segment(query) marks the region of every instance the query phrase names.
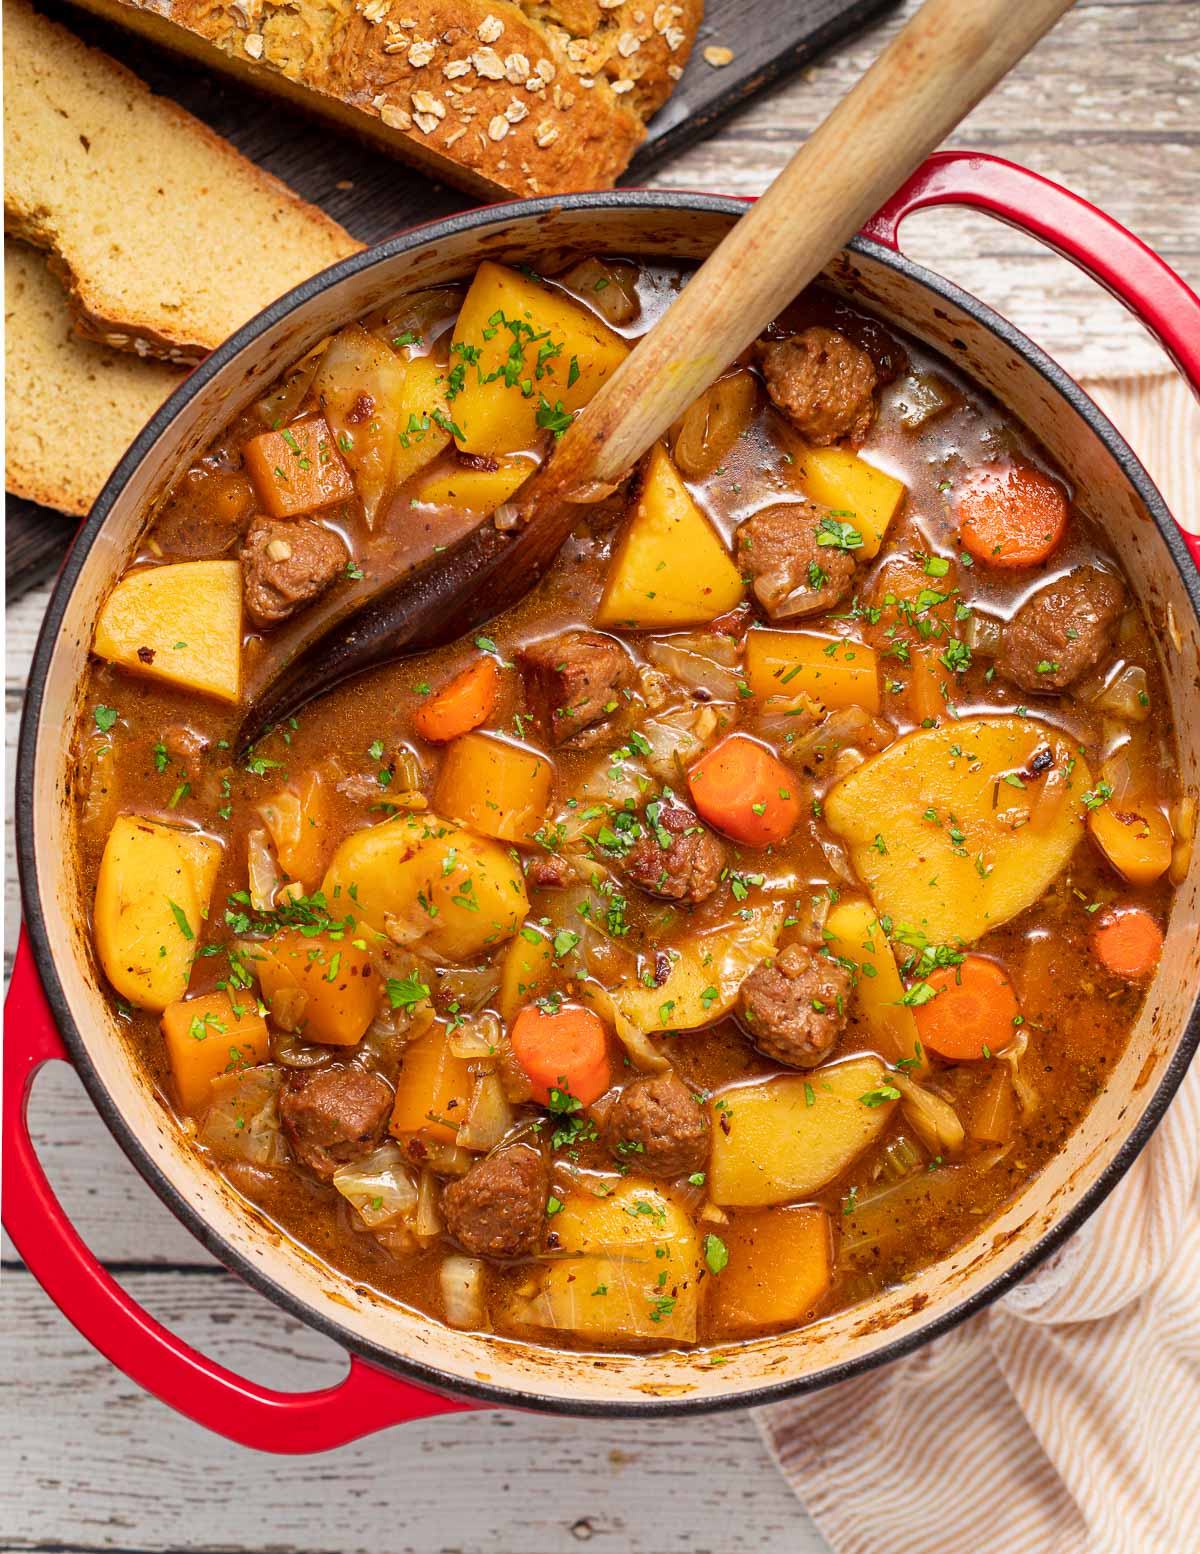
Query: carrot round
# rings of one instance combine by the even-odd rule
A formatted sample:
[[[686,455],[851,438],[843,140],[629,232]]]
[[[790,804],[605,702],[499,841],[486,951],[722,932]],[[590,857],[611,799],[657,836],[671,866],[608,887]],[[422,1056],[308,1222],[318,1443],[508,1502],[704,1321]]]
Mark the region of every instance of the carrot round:
[[[1164,942],[1163,931],[1153,916],[1142,907],[1117,908],[1099,921],[1093,930],[1092,941],[1094,953],[1105,969],[1114,975],[1130,981],[1140,981],[1150,976],[1157,966]]]
[[[491,714],[497,701],[500,679],[500,671],[494,659],[488,656],[479,659],[450,680],[416,711],[413,717],[414,727],[423,738],[434,743],[446,743],[480,726]]]
[[[980,955],[970,954],[957,966],[937,969],[925,980],[936,996],[914,1009],[920,1039],[926,1048],[952,1061],[972,1060],[996,1055],[1011,1043],[1019,1010],[1017,998],[1005,970],[996,962]]]
[[[510,1032],[510,1043],[515,1057],[531,1083],[534,1101],[549,1106],[553,1089],[575,1098],[583,1107],[591,1104],[610,1087],[610,1072],[607,1035],[602,1021],[592,1012],[578,1005],[564,1004],[554,1013],[528,1004],[517,1017]]]
[[[688,773],[688,783],[695,810],[711,826],[736,840],[757,848],[785,840],[801,817],[794,774],[766,748],[746,735],[730,734],[694,763]]]
[[[1061,542],[1068,520],[1067,500],[1060,485],[1035,467],[1018,462],[999,468],[985,468],[974,471],[955,500],[963,547],[978,560],[999,568],[1027,567],[1044,561]]]

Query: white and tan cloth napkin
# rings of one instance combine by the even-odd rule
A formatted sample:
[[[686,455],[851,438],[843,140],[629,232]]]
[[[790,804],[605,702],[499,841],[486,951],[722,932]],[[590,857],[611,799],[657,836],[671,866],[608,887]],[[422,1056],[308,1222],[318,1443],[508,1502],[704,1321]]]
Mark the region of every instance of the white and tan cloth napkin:
[[[1190,1554],[1200,1546],[1200,1064],[1194,1066],[1154,1137],[1104,1205],[1054,1258],[987,1311],[893,1365],[812,1396],[758,1410],[760,1429],[786,1477],[837,1554]],[[1177,516],[1200,533],[1200,406],[1175,375],[1093,381],[1087,389],[1137,452]]]

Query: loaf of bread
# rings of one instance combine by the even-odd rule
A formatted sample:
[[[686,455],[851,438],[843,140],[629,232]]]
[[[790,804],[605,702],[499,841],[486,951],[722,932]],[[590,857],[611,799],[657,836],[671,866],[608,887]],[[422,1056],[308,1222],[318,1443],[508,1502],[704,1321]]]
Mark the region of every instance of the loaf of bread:
[[[6,486],[14,494],[79,517],[87,513],[121,455],[160,404],[185,378],[185,370],[82,339],[74,333],[66,293],[47,267],[45,256],[24,244],[5,239],[5,313]]]
[[[79,0],[86,8],[336,120],[434,175],[488,199],[611,187],[645,136],[645,122],[670,94],[686,63],[703,15],[703,0]]]
[[[241,156],[223,139],[111,59],[33,11],[26,0],[4,0],[5,223],[7,231],[49,251],[53,267],[67,288],[80,332],[108,344],[182,363],[195,362],[286,290],[360,247],[339,225]]]

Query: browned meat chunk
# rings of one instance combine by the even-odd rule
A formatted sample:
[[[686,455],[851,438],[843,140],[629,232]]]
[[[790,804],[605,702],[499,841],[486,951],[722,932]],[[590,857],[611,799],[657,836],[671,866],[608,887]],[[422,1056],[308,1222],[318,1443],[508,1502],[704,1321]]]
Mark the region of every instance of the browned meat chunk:
[[[735,534],[737,564],[743,576],[752,578],[754,594],[772,620],[782,620],[827,611],[840,602],[849,590],[855,569],[852,552],[833,542],[849,536],[843,523],[815,504],[800,500],[768,506],[740,524]]]
[[[533,644],[519,652],[528,704],[539,725],[555,746],[578,740],[580,735],[612,716],[627,701],[621,693],[633,683],[634,667],[623,647],[613,639],[598,633],[576,630]]]
[[[1126,604],[1124,585],[1115,575],[1088,565],[1075,570],[1035,593],[1021,608],[1005,628],[996,666],[1001,674],[1025,690],[1050,692],[1064,689],[1096,665],[1109,646],[1112,631]]]
[[[529,859],[526,869],[527,884],[533,889],[562,889],[577,879],[577,875],[567,860],[556,854],[546,853],[535,855]]]
[[[706,1116],[692,1093],[672,1069],[662,1074],[638,1079],[624,1087],[604,1118],[602,1137],[606,1147],[616,1158],[640,1173],[671,1181],[705,1168],[708,1154],[709,1132]]]
[[[799,944],[789,945],[772,960],[761,962],[741,985],[740,1012],[755,1046],[768,1057],[796,1068],[816,1067],[834,1045],[845,1023],[851,973],[837,962],[824,955],[816,955]]]
[[[822,446],[846,439],[857,445],[865,438],[875,412],[874,394],[879,377],[870,355],[840,332],[815,325],[786,340],[770,342],[761,348],[760,358],[767,387],[773,400],[809,442]]]
[[[252,524],[245,537],[241,553],[246,611],[258,626],[270,626],[283,621],[326,591],[346,565],[347,553],[339,537],[312,520],[276,521],[260,517]]]
[[[548,1172],[541,1152],[520,1143],[477,1161],[463,1177],[448,1184],[442,1192],[442,1209],[448,1232],[472,1256],[512,1258],[537,1252],[542,1239],[548,1190]]]
[[[331,1179],[336,1168],[367,1153],[380,1142],[395,1099],[391,1087],[378,1075],[353,1067],[338,1065],[312,1073],[294,1075],[280,1097],[281,1124],[298,1159],[323,1181]]]
[[[725,848],[718,838],[702,824],[691,810],[680,805],[653,800],[646,808],[640,836],[624,860],[623,869],[630,880],[651,894],[669,900],[695,904],[707,899],[716,889],[726,862]]]

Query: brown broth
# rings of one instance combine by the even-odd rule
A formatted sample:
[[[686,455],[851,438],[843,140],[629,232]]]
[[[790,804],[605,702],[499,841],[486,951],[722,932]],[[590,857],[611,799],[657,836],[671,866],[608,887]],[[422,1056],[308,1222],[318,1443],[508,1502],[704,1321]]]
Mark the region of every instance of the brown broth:
[[[1141,1007],[1142,990],[1103,971],[1088,941],[1098,911],[1116,903],[1143,905],[1163,920],[1171,891],[1166,882],[1131,888],[1086,841],[1039,902],[973,946],[1007,966],[1019,996],[1028,1046],[1020,1071],[1037,1101],[1006,1146],[971,1145],[953,1162],[921,1153],[920,1169],[896,1180],[887,1147],[910,1128],[897,1108],[882,1137],[814,1198],[828,1211],[838,1252],[832,1286],[815,1311],[833,1310],[907,1279],[979,1231],[1061,1148],[1105,1084]],[[255,754],[274,763],[258,775],[228,760],[238,712],[94,659],[77,745],[88,783],[79,831],[84,890],[90,906],[108,828],[117,813],[133,812],[220,838],[225,848],[202,948],[220,947],[234,937],[222,921],[227,898],[246,887],[246,835],[262,823],[257,809],[279,786],[337,755],[343,775],[361,774],[369,800],[335,794],[332,830],[338,837],[382,818],[389,789],[368,790],[399,750],[417,754],[432,792],[443,751],[416,736],[408,719],[426,684],[438,685],[479,654],[473,642],[459,642],[435,654],[376,669],[305,709],[293,726],[265,738]],[[853,597],[826,616],[790,623],[887,647],[886,623],[862,617],[897,557],[938,557],[948,564],[929,584],[956,602],[1003,623],[1044,582],[1094,558],[1117,570],[1087,522],[1074,512],[1066,540],[1044,566],[1012,572],[964,564],[952,504],[955,481],[979,463],[1011,455],[1048,470],[1044,454],[1013,419],[946,363],[904,338],[909,369],[884,391],[864,453],[908,485],[908,497],[876,561],[860,566]],[[437,1274],[445,1242],[389,1252],[334,1189],[293,1168],[268,1170],[236,1162],[223,1167],[230,1181],[255,1207],[338,1271],[404,1305],[442,1317]],[[264,425],[251,408],[180,481],[147,532],[138,559],[148,564],[234,554],[252,501],[238,448]],[[1142,795],[1165,810],[1175,797],[1172,733],[1160,713],[1168,704],[1150,634],[1135,606],[1122,620],[1115,656],[1144,670],[1153,719],[1118,725],[1069,693],[1039,697],[1029,713],[1068,732],[1095,771],[1115,743],[1128,739]],[[820,803],[848,758],[836,739],[809,738],[804,758],[793,763],[804,818],[791,837],[768,854],[731,844],[731,870],[766,881],[746,886],[752,904],[772,889],[804,902],[846,889],[837,845],[820,815]],[[511,663],[521,645],[593,619],[624,504],[614,501],[586,513],[551,574],[522,604],[486,629],[501,661]],[[403,487],[370,533],[355,503],[321,515],[347,542],[364,578],[337,584],[317,610],[329,615],[471,526],[470,515],[413,508]],[[787,459],[796,437],[761,392],[755,417],[722,466],[692,492],[726,541],[744,517],[796,491]],[[696,1092],[715,1092],[777,1071],[730,1016],[701,1031],[661,1035],[660,1047]],[[654,975],[655,955],[698,927],[729,921],[736,906],[727,889],[689,911],[626,888],[628,932],[612,950],[612,966]],[[1012,711],[1032,700],[990,670],[982,651],[953,686],[948,717]],[[177,1106],[157,1014],[122,1008],[130,1037],[169,1108]],[[512,1320],[536,1269],[521,1261],[490,1273],[488,1310],[496,1331],[530,1334]],[[596,1143],[583,1143],[572,1160],[557,1151],[553,1191],[566,1196],[583,1180],[613,1180],[613,1162]],[[620,736],[595,749],[556,751],[554,811],[588,780]],[[939,1091],[968,1119],[994,1064],[938,1064]],[[899,736],[915,726],[908,704],[909,664],[884,656],[882,714]],[[780,333],[816,320],[878,331],[882,326],[812,292],[780,321]],[[315,616],[302,613],[292,626],[245,638],[250,686]],[[687,272],[648,267],[640,272],[641,332],[666,303]],[[932,378],[941,385],[949,407],[911,431],[901,418],[915,382]],[[536,741],[520,710],[518,675],[510,673],[490,730]],[[870,1032],[854,1004],[833,1058],[874,1049]],[[196,959],[188,994],[211,991],[229,972],[223,954]],[[163,750],[164,732],[175,727],[202,737],[204,754],[181,761]],[[555,891],[532,894],[531,917],[566,921]],[[110,735],[94,726],[92,707],[116,707],[121,719]],[[719,1344],[729,1336],[707,1319],[702,1299],[698,1342]],[[426,338],[443,348],[453,312],[448,303]],[[684,1184],[675,1193],[691,1212],[700,1209],[704,1190]],[[436,1004],[445,1013],[445,969],[429,968]],[[633,633],[624,641],[642,664],[651,634]],[[543,1332],[546,1342],[572,1345],[570,1333]],[[733,710],[752,733],[757,715]],[[395,1053],[381,1063],[393,1081]]]

